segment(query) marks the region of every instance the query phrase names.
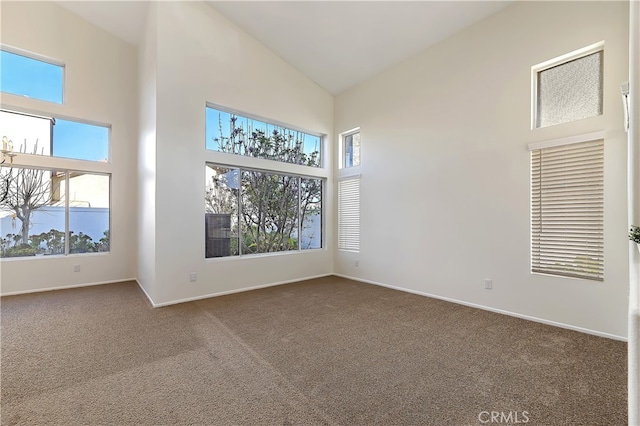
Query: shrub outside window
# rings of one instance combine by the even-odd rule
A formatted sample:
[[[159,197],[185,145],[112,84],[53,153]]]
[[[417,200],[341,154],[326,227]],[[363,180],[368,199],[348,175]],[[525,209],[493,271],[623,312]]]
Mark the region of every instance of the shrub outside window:
[[[322,197],[323,179],[299,176],[273,171],[262,171],[211,164],[206,164],[205,203],[205,240],[206,258],[314,249],[322,248]]]

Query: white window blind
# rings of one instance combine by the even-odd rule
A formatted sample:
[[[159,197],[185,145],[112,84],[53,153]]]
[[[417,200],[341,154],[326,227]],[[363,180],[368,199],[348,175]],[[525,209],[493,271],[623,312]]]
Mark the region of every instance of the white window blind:
[[[360,177],[350,178],[338,181],[338,248],[345,250],[359,251],[360,237]]]
[[[604,140],[597,140],[531,150],[531,186],[532,272],[603,281],[604,277],[603,222],[604,205],[603,200],[604,178],[603,174],[604,154]]]

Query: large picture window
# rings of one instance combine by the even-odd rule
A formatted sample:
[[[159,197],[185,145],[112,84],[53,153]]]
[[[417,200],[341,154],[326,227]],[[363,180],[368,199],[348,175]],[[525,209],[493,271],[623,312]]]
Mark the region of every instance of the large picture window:
[[[321,167],[321,136],[289,128],[284,126],[219,109],[211,107],[206,107],[206,148],[215,151],[313,167]]]
[[[110,251],[110,175],[69,170],[32,168],[24,167],[0,167],[0,258],[48,255],[61,255]]]
[[[306,177],[271,171],[263,171],[210,164],[206,164],[205,203],[205,228],[206,258],[223,257],[299,250],[318,249],[322,247],[322,207],[323,179]]]

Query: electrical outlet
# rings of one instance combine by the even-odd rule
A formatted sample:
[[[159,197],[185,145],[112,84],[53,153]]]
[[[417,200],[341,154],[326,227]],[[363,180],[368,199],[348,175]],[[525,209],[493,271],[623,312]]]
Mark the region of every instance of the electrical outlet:
[[[355,266],[358,267],[359,267],[359,259],[356,259],[355,262]]]
[[[80,272],[80,265],[73,265],[73,271],[76,272]]]
[[[485,289],[487,289],[489,290],[493,288],[493,283],[491,279],[485,279],[484,281]]]
[[[196,282],[197,280],[197,273],[195,272],[191,272],[190,275],[190,282]]]

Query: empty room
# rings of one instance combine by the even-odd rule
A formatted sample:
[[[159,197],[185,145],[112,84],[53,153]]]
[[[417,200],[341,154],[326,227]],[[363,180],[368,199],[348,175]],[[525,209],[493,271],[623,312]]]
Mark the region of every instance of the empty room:
[[[639,397],[640,167],[640,2],[623,1],[0,1],[0,424],[5,425],[640,425]]]

